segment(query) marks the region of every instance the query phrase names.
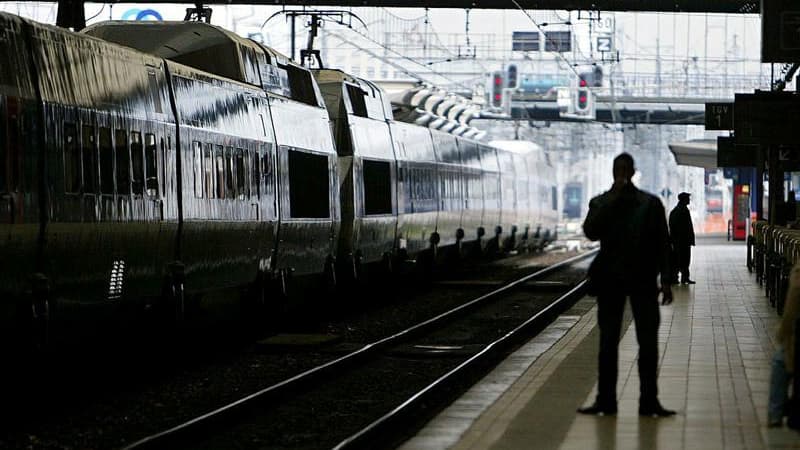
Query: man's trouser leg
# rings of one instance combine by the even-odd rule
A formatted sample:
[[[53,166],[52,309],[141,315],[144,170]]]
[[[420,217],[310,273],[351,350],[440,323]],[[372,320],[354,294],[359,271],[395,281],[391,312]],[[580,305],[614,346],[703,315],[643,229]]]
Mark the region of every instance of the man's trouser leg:
[[[660,323],[660,315],[658,299],[658,291],[656,285],[631,295],[631,302],[639,348],[638,367],[640,382],[640,404],[651,405],[655,403],[658,397],[657,376],[658,352],[658,330]]]
[[[598,360],[598,375],[599,373],[597,403],[606,406],[616,406],[616,388],[618,373],[618,346],[626,296],[621,293],[605,293],[598,296],[598,321],[600,329],[600,344]]]

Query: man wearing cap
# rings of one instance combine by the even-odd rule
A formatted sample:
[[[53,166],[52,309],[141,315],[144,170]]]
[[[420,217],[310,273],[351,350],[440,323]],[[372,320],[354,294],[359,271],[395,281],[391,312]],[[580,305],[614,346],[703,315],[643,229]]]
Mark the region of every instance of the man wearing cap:
[[[691,246],[695,246],[695,238],[692,221],[688,207],[690,199],[690,193],[683,192],[678,195],[678,203],[670,213],[669,218],[669,224],[670,236],[675,257],[675,269],[681,274],[680,281],[683,284],[695,284],[695,281],[690,279],[689,269],[691,254]],[[673,281],[677,282],[677,275]]]

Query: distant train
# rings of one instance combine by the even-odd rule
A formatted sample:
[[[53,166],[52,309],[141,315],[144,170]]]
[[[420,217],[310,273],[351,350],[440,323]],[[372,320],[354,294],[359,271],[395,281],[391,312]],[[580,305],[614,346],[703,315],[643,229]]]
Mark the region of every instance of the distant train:
[[[238,291],[243,302],[262,307],[289,295],[309,277],[320,278],[328,288],[356,282],[372,273],[388,273],[410,260],[423,269],[474,253],[541,247],[555,237],[555,173],[539,147],[505,149],[394,121],[385,93],[371,82],[334,70],[309,71],[269,48],[212,25],[188,22],[104,22],[77,33],[0,13],[0,215],[3,242],[0,252],[0,330],[11,337],[38,341],[83,330],[87,320],[114,328],[128,324],[131,317],[157,311],[181,322],[204,308],[205,295],[218,290]]]

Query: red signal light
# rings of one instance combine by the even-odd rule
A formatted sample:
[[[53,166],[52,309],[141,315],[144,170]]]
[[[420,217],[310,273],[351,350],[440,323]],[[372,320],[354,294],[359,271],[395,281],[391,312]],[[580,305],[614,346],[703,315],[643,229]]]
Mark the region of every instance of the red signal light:
[[[503,82],[502,77],[498,76],[495,76],[494,78],[494,82],[495,86],[501,86]]]
[[[497,101],[501,101],[502,99],[502,95],[498,93],[494,95],[494,100]]]
[[[579,84],[580,87],[587,87],[587,81],[583,79],[580,79]]]
[[[579,97],[579,101],[581,104],[585,104],[587,100],[587,96],[585,95],[580,95]]]

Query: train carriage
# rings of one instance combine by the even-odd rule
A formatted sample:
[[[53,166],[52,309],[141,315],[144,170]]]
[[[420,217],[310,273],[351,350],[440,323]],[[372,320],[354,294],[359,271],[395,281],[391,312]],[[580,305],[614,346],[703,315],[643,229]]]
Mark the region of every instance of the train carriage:
[[[478,149],[480,157],[482,174],[481,175],[483,187],[483,217],[482,221],[486,234],[486,251],[493,254],[501,249],[502,237],[503,229],[501,179],[501,173],[496,148],[483,144],[478,144]]]
[[[42,108],[44,168],[46,199],[43,203],[43,268],[40,275],[47,280],[49,312],[58,318],[54,331],[75,334],[84,327],[71,326],[73,319],[102,318],[108,326],[115,327],[116,312],[130,302],[161,297],[164,269],[174,257],[173,249],[178,227],[178,207],[174,172],[165,169],[173,165],[176,155],[172,145],[175,140],[176,127],[169,108],[169,93],[162,60],[99,40],[42,24],[31,24],[29,31],[34,68],[41,74],[38,85]]]
[[[0,259],[0,284],[3,288],[3,295],[0,304],[0,320],[15,317],[22,311],[31,311],[32,291],[46,288],[46,283],[38,283],[32,275],[43,271],[40,207],[40,202],[47,199],[40,194],[44,180],[40,177],[43,167],[42,134],[39,124],[40,111],[38,99],[38,73],[34,68],[27,36],[30,25],[19,17],[0,13],[0,57],[4,63],[0,65],[0,232],[2,255]],[[14,330],[0,323],[0,338],[4,343]]]
[[[474,254],[482,254],[486,247],[487,241],[486,234],[487,226],[484,220],[484,197],[483,172],[481,167],[480,148],[477,142],[465,139],[458,139],[457,144],[462,164],[462,187],[464,200],[462,213],[461,228],[464,232],[463,240]]]
[[[210,155],[209,167],[213,166],[217,174],[204,184],[215,184],[217,192],[211,199],[213,188],[199,201],[196,194],[184,196],[189,203],[207,205],[196,211],[202,216],[187,216],[187,221],[199,220],[196,239],[202,239],[206,228],[214,238],[228,234],[216,246],[222,254],[200,249],[201,266],[211,270],[229,257],[233,264],[223,264],[234,272],[225,275],[228,284],[234,285],[254,275],[259,279],[279,278],[279,286],[286,290],[286,277],[302,277],[324,273],[332,284],[335,280],[333,269],[339,223],[337,160],[328,123],[329,119],[317,85],[309,71],[288,61],[283,55],[220,28],[194,22],[163,22],[151,23],[105,22],[86,29],[87,33],[139,49],[248,86],[230,83],[227,95],[217,85],[176,90],[177,102],[189,109],[184,113],[200,115],[184,126],[196,133],[211,129],[227,135],[222,142],[191,141],[201,147],[204,161]],[[235,185],[238,175],[251,182],[257,170],[262,180],[248,191],[238,192]],[[209,224],[203,221],[231,219],[230,227],[223,223]],[[246,137],[250,142],[233,143],[236,137]],[[208,277],[201,270],[198,282]],[[192,184],[185,182],[186,191],[192,191]],[[236,167],[244,167],[237,176]],[[204,84],[196,79],[192,85]]]
[[[453,135],[435,130],[431,130],[432,137],[437,157],[437,170],[439,197],[439,213],[437,219],[436,231],[438,240],[437,244],[443,251],[441,256],[445,258],[453,255],[460,256],[461,245],[464,237],[464,232],[462,228],[462,216],[464,203],[463,174],[463,166],[457,142],[457,138]],[[449,250],[455,250],[454,254]]]
[[[422,265],[429,265],[433,263],[438,242],[436,227],[439,210],[439,187],[436,155],[430,131],[426,128],[392,121],[390,129],[397,157],[398,173],[397,187],[398,199],[397,251],[401,258],[407,258],[411,260],[421,260]]]
[[[386,102],[385,93],[371,82],[349,76],[339,70],[315,70],[315,76],[322,92],[332,121],[338,156],[341,212],[341,229],[338,248],[338,263],[341,281],[353,281],[367,277],[369,270],[386,273],[390,270],[394,252],[395,236],[397,224],[396,159],[389,129],[391,111]]]

